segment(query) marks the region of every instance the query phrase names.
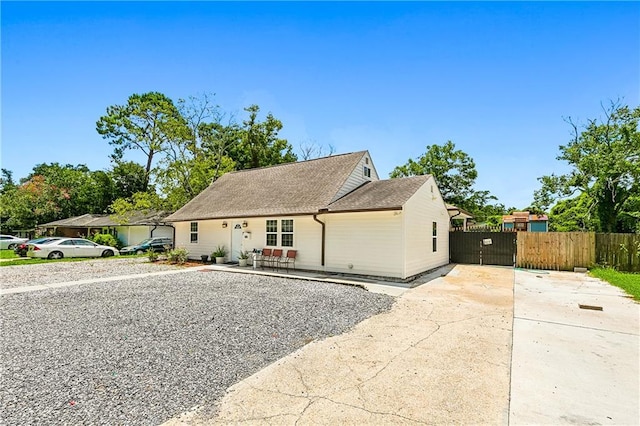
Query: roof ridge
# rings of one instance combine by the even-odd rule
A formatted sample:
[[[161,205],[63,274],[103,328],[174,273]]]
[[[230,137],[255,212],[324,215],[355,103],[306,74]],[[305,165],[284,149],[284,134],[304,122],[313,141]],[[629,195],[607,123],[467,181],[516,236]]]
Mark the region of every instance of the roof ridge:
[[[326,159],[362,153],[363,154],[367,152],[367,150],[361,150],[363,151],[348,152],[350,153],[334,154],[330,155],[306,160],[290,162],[283,163],[252,168],[249,169],[237,170],[226,173],[229,174],[234,174],[251,171],[267,169],[290,165],[294,164],[298,164],[307,163],[320,160],[326,160]]]

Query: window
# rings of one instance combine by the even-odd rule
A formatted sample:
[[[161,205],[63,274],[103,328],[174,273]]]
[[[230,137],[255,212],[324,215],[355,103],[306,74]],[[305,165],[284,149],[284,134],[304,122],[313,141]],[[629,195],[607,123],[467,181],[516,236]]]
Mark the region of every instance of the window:
[[[284,219],[280,221],[280,232],[278,232],[278,220],[266,220],[266,246],[277,246],[280,240],[280,246],[285,247],[293,247],[293,232],[294,232],[292,219]]]
[[[293,222],[292,218],[287,220],[281,220],[281,229],[282,233],[281,238],[281,246],[286,247],[293,247]]]
[[[363,171],[363,175],[370,178],[371,176],[371,169],[369,167],[365,166],[364,165]]]
[[[437,251],[437,222],[433,222],[432,225],[433,230],[432,231],[432,251],[435,252]]]
[[[191,222],[190,225],[190,242],[193,243],[197,243],[198,241],[198,222]]]
[[[277,246],[278,234],[278,220],[266,220],[266,238],[267,236],[266,245],[269,246]]]

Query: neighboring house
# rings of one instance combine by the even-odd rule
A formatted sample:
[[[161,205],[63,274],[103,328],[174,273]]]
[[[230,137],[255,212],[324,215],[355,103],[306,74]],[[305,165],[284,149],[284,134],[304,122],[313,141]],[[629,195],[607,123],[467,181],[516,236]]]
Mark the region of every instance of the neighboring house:
[[[230,260],[236,261],[241,250],[259,250],[266,247],[297,250],[296,268],[329,272],[371,275],[404,279],[449,262],[449,215],[433,177],[429,175],[380,181],[368,151],[352,153],[225,174],[178,211],[165,219],[175,223],[176,233],[175,246],[187,248],[191,259],[212,253],[219,244],[230,250]]]
[[[509,215],[504,215],[502,218],[502,231],[517,231],[540,232],[548,232],[548,216],[544,215],[532,214],[526,210],[522,212],[514,212]]]
[[[174,237],[174,229],[172,225],[164,220],[168,213],[162,212],[142,213],[132,214],[126,223],[119,223],[113,220],[109,215],[101,214],[87,214],[60,220],[44,224],[38,226],[42,234],[69,237],[89,236],[95,233],[106,233],[116,236],[124,246],[134,244],[151,237]]]
[[[461,220],[462,222],[461,230],[467,231],[468,221],[473,218],[473,215],[467,211],[451,204],[446,203],[446,207],[451,220]],[[453,226],[450,228],[458,228],[457,226]]]

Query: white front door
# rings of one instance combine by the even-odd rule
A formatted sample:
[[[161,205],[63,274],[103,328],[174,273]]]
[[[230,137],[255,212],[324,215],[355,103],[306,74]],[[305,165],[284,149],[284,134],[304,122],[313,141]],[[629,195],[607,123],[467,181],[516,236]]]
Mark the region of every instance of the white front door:
[[[233,223],[232,236],[231,246],[230,251],[231,261],[238,261],[240,253],[242,249],[242,234],[243,232],[241,222],[236,222],[238,223]]]

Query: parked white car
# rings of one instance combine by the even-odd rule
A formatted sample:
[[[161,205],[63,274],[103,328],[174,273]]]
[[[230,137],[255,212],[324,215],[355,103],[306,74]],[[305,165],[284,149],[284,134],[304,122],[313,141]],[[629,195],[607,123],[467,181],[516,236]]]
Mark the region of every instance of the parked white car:
[[[18,245],[27,241],[29,240],[26,238],[21,238],[9,235],[0,235],[0,249],[8,249],[12,250],[13,249]]]
[[[62,239],[42,244],[29,244],[27,255],[29,257],[53,259],[60,259],[64,257],[106,257],[119,255],[119,251],[114,247],[106,246],[97,244],[89,240],[78,238],[62,238]]]

